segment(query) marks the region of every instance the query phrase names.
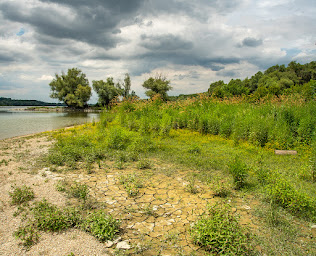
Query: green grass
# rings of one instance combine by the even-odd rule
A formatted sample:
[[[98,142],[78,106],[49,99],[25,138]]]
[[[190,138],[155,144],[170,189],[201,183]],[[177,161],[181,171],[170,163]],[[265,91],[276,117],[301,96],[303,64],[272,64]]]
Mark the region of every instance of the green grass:
[[[270,255],[304,255],[294,239],[284,240],[279,246],[266,237],[275,235],[279,229],[278,240],[285,238],[294,225],[281,221],[283,215],[306,226],[315,220],[315,196],[316,192],[315,181],[314,151],[315,139],[315,118],[316,104],[312,102],[299,105],[285,103],[279,104],[259,104],[220,102],[215,102],[205,99],[164,104],[155,102],[134,104],[128,106],[122,105],[110,112],[104,113],[99,124],[67,131],[56,135],[57,142],[51,151],[50,162],[54,165],[66,165],[68,170],[85,167],[88,162],[92,169],[103,164],[105,160],[115,161],[120,170],[132,163],[140,169],[152,168],[152,162],[159,160],[173,165],[165,175],[173,176],[177,170],[186,171],[193,174],[186,177],[188,182],[187,192],[198,193],[196,183],[199,180],[208,185],[214,196],[226,197],[234,202],[249,197],[255,197],[263,206],[262,213],[258,218],[262,218],[268,227],[262,224],[265,234],[259,234],[256,239],[248,241],[233,214],[225,207],[211,208],[195,225],[194,241],[205,249],[214,253],[233,254],[245,253],[249,248],[243,244],[247,240],[251,247],[255,243],[260,245],[263,252]],[[137,196],[142,185],[138,176],[134,174],[127,175],[121,174],[120,181],[129,196]],[[298,151],[297,155],[285,156],[274,154],[274,149],[294,149]],[[208,234],[208,230],[216,229],[217,221],[224,223],[223,230]],[[218,242],[229,240],[228,244],[212,245],[213,237],[219,234]],[[231,234],[231,230],[236,228],[236,234]]]

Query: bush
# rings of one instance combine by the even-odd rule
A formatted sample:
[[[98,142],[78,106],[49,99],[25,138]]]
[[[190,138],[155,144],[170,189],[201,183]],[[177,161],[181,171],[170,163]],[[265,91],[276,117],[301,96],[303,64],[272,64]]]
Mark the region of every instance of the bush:
[[[244,187],[246,182],[246,179],[248,175],[248,169],[247,165],[243,162],[237,157],[235,157],[235,158],[229,165],[229,172],[233,177],[236,188],[236,189],[240,189]]]
[[[13,190],[12,192],[9,192],[9,194],[11,198],[11,203],[15,205],[20,205],[27,202],[32,200],[33,198],[34,200],[34,193],[32,189],[31,188],[24,185],[21,187],[13,187],[12,186]]]
[[[32,210],[34,218],[34,222],[38,229],[44,231],[60,231],[78,225],[81,221],[80,213],[73,209],[68,209],[65,211],[60,210],[56,206],[49,203],[45,200],[37,202],[35,206]]]
[[[38,239],[39,239],[39,235],[36,229],[33,225],[29,223],[28,225],[22,226],[16,231],[14,232],[14,236],[22,240],[22,245],[26,247],[28,250],[33,244],[37,243]]]
[[[232,213],[229,205],[223,205],[217,204],[208,208],[208,212],[200,217],[194,224],[190,232],[193,239],[194,243],[200,245],[206,250],[213,254],[220,255],[248,255],[250,250],[247,246],[248,239],[238,221],[237,217]]]
[[[108,147],[111,149],[121,150],[126,149],[127,146],[129,145],[130,141],[129,135],[121,128],[114,128],[110,130],[110,133],[108,139]]]
[[[137,175],[133,174],[128,174],[130,175],[122,175],[119,177],[120,181],[120,185],[121,183],[124,187],[129,196],[134,197],[132,196],[137,196],[139,192],[139,188],[142,188],[143,186],[143,185],[140,179]]]
[[[115,219],[110,215],[105,214],[104,212],[100,210],[89,214],[85,220],[83,224],[84,229],[89,232],[98,239],[103,242],[108,240],[112,240],[119,232],[120,225],[120,221]]]
[[[300,214],[306,217],[310,217],[316,221],[316,205],[315,200],[306,194],[300,191],[296,190],[292,184],[284,178],[276,174],[272,174],[269,178],[269,184],[265,187],[268,198],[273,203],[281,206],[286,209],[295,214]]]

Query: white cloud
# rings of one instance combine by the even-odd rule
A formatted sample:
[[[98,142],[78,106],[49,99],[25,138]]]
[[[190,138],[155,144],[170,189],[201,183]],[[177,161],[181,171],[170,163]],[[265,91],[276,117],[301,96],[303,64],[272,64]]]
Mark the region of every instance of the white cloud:
[[[39,78],[38,79],[38,80],[43,81],[51,81],[54,77],[50,75],[43,75]]]
[[[90,82],[112,76],[116,79],[123,79],[124,73],[129,72],[132,76],[132,88],[139,95],[144,96],[144,90],[141,85],[146,78],[160,71],[166,74],[174,87],[172,94],[206,91],[210,83],[220,79],[227,81],[233,78],[245,78],[269,66],[295,60],[305,63],[316,59],[315,47],[316,2],[312,0],[282,0],[244,1],[174,0],[148,1],[138,0],[131,5],[129,1],[119,1],[112,6],[108,6],[106,1],[71,1],[47,0],[43,1],[35,0],[22,1],[14,0],[2,0],[0,4],[0,64],[2,81],[7,81],[4,86],[19,85],[21,90],[6,90],[6,96],[18,97],[18,95],[33,97],[36,90],[38,99],[48,99],[49,91],[48,82],[53,79],[54,74],[75,67],[80,68],[87,76]],[[22,37],[15,34],[23,27],[27,32]],[[117,10],[122,10],[118,15]]]

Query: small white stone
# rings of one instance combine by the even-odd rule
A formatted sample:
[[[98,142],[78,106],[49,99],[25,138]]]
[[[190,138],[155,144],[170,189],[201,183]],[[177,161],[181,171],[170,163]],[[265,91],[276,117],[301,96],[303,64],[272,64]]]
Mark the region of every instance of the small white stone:
[[[247,210],[250,210],[252,208],[249,206],[245,205],[240,208]]]
[[[119,237],[112,242],[115,244],[116,244],[122,240],[122,239],[123,238]]]
[[[105,244],[106,249],[107,248],[111,248],[109,247],[113,246],[114,243],[111,241],[107,241]]]
[[[119,242],[116,247],[118,249],[122,249],[126,250],[131,248],[131,247],[128,242],[127,240],[125,241]]]

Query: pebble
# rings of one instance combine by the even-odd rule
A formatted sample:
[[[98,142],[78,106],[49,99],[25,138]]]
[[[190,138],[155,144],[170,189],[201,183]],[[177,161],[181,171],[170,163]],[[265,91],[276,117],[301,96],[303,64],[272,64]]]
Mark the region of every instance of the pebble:
[[[126,241],[119,242],[116,247],[118,249],[122,249],[127,250],[131,248],[131,247],[128,242],[128,240],[124,240]]]

